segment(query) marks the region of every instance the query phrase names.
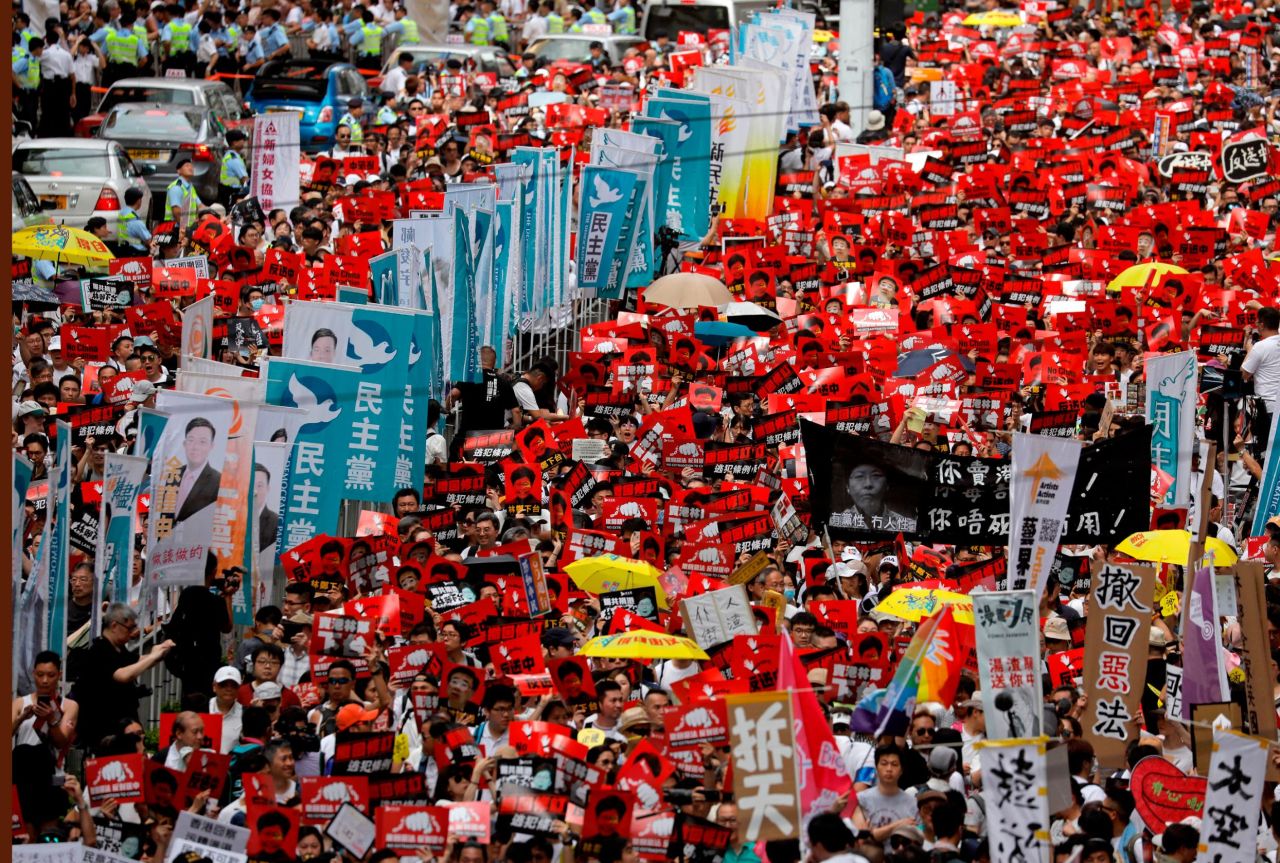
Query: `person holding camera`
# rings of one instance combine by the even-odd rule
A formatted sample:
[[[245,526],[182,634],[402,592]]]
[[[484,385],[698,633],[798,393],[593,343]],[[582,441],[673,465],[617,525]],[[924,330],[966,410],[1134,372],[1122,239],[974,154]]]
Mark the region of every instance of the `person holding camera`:
[[[220,577],[211,577],[217,573],[217,559],[210,551],[206,566],[206,586],[188,586],[181,593],[175,610],[163,629],[173,648],[165,660],[167,669],[182,681],[182,699],[201,706],[214,692],[213,677],[223,664],[222,635],[232,631],[232,601],[240,586],[244,570],[238,566],[223,570]]]

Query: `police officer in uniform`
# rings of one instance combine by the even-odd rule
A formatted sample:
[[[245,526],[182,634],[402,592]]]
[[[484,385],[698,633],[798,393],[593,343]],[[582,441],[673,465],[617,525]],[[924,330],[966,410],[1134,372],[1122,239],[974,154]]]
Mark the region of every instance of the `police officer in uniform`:
[[[143,199],[143,191],[137,188],[131,188],[125,191],[124,204],[119,212],[114,252],[121,257],[132,257],[147,254],[149,250],[151,235],[144,220],[136,210]]]
[[[234,128],[225,135],[229,148],[222,158],[220,166],[219,185],[219,202],[228,209],[246,193],[248,185],[248,173],[243,157],[248,141],[246,134]]]
[[[134,28],[136,18],[132,7],[123,6],[118,22],[107,25],[104,44],[107,57],[107,64],[103,77],[104,86],[109,86],[119,80],[138,75],[140,67],[147,56],[146,37],[140,38]]]
[[[196,214],[202,204],[191,180],[194,175],[194,166],[191,160],[183,158],[177,165],[178,177],[167,187],[164,214],[166,219],[173,220],[180,228],[184,228],[189,233],[196,220]]]
[[[630,0],[618,0],[618,5],[616,9],[607,15],[607,19],[613,26],[614,32],[625,35],[634,35],[638,32],[637,27],[636,11]]]
[[[465,12],[469,17],[464,26],[465,41],[471,45],[486,46],[491,45],[491,32],[488,18],[481,12],[476,11],[474,7],[466,7]]]
[[[377,70],[381,68],[381,60],[383,28],[377,24],[371,11],[366,9],[361,13],[362,24],[350,38],[350,44],[356,48],[356,64],[359,68],[369,70]]]
[[[486,18],[489,27],[491,44],[495,45],[509,51],[510,47],[506,19],[496,8],[495,0],[481,0],[481,14]]]
[[[194,41],[198,38],[191,24],[186,21],[182,5],[172,3],[168,8],[169,20],[162,29],[160,37],[163,61],[162,68],[167,72],[171,70],[181,70],[186,77],[192,77],[196,61]]]
[[[361,99],[353,96],[348,103],[348,111],[338,120],[338,126],[348,128],[351,135],[351,145],[354,147],[363,145],[363,131],[361,121],[363,114],[363,103]]]
[[[407,11],[403,5],[397,5],[394,10],[395,21],[384,29],[386,33],[398,36],[397,46],[421,44],[418,23],[407,16]]]
[[[15,115],[20,119],[30,124],[33,134],[36,129],[39,104],[39,94],[41,79],[41,58],[44,48],[44,41],[39,37],[32,37],[23,51],[20,36],[15,33],[12,66],[15,90]]]

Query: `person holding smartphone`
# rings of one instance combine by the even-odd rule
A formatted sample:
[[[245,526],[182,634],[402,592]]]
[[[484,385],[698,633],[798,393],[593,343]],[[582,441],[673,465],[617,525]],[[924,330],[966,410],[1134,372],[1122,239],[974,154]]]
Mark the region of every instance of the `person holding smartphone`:
[[[14,746],[48,746],[59,769],[66,754],[74,739],[79,710],[77,702],[61,695],[62,662],[57,652],[43,651],[35,656],[32,676],[36,691],[13,700],[12,706],[12,726],[14,730]]]

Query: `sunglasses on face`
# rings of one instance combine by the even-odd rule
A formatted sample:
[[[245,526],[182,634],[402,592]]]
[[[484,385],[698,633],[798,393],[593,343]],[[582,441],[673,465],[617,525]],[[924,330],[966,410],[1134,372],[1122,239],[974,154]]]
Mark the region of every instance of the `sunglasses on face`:
[[[341,685],[348,684],[352,682],[352,678],[332,678],[332,677],[327,680],[330,685]]]

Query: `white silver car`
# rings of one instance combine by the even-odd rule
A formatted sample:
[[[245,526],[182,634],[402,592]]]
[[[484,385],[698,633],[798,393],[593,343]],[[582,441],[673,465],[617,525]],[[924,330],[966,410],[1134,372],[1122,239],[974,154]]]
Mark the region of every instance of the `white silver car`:
[[[69,138],[42,138],[20,142],[13,152],[13,168],[25,177],[47,215],[56,223],[81,228],[94,216],[102,216],[113,226],[125,202],[126,190],[138,188],[144,195],[137,209],[144,219],[149,212],[151,193],[145,178],[150,169],[135,165],[122,145],[113,140]]]

